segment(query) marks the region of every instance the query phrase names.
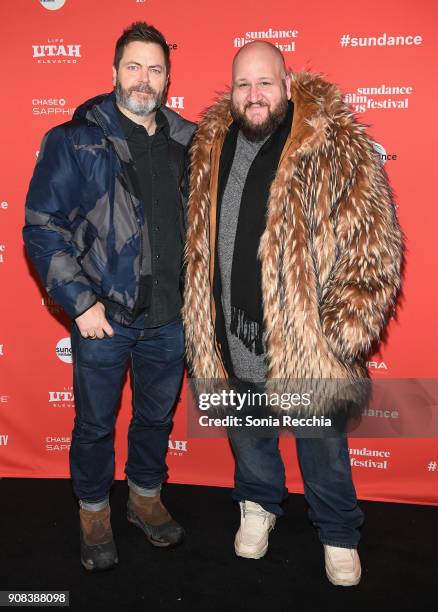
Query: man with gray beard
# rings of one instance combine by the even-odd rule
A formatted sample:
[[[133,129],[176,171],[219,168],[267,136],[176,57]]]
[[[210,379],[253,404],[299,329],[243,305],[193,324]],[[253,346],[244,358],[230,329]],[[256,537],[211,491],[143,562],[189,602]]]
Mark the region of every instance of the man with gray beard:
[[[48,292],[72,319],[72,344],[76,413],[70,453],[70,465],[74,492],[79,500],[81,563],[88,571],[114,568],[118,561],[110,520],[109,492],[114,478],[114,424],[125,372],[129,362],[133,395],[133,414],[128,433],[128,457],[125,469],[129,485],[128,520],[141,529],[155,547],[171,547],[181,542],[185,532],[161,503],[160,490],[168,472],[165,460],[173,410],[183,374],[184,344],[180,310],[182,305],[181,288],[182,255],[185,236],[185,209],[188,192],[188,148],[196,126],[163,105],[169,80],[169,48],[162,33],[142,21],[125,30],[116,44],[113,71],[114,92],[90,99],[77,109],[72,120],[49,131],[43,142],[27,197],[24,236],[27,250]]]

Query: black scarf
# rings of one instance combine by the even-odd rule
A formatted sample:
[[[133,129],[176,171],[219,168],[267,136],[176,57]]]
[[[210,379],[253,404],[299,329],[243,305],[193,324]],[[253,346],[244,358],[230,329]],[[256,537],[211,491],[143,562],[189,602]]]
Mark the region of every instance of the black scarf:
[[[263,310],[261,280],[261,265],[258,256],[259,243],[266,226],[267,205],[271,183],[275,177],[283,148],[291,129],[293,113],[293,103],[289,102],[285,118],[281,124],[262,146],[252,163],[246,179],[242,195],[234,247],[231,277],[231,321],[230,330],[233,335],[239,338],[248,349],[258,355],[264,353],[263,336]],[[220,218],[220,210],[222,199],[234,158],[238,133],[238,127],[233,123],[230,127],[222,149],[219,168],[217,208],[217,222]],[[215,298],[220,296],[220,275],[215,272]],[[219,330],[224,323],[222,307],[218,308],[219,299],[215,299],[219,317]],[[218,261],[216,248],[216,263]],[[220,340],[224,341],[222,333]]]

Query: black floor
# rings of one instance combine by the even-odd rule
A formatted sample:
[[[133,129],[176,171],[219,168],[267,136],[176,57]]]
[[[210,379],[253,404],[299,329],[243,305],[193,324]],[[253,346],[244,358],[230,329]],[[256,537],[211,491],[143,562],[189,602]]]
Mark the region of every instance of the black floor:
[[[303,496],[291,495],[285,506],[285,516],[277,522],[266,557],[258,561],[241,559],[234,555],[233,540],[239,521],[238,507],[230,501],[230,491],[226,489],[181,485],[167,485],[163,494],[166,505],[187,530],[187,541],[176,550],[154,549],[145,539],[141,531],[126,521],[125,506],[127,495],[126,482],[116,482],[112,495],[112,525],[119,551],[119,567],[111,572],[90,575],[79,563],[78,516],[68,480],[24,479],[2,479],[0,483],[1,514],[0,533],[0,590],[69,590],[70,608],[76,610],[154,610],[259,611],[306,611],[367,610],[371,612],[383,610],[437,610],[436,588],[438,581],[438,508],[434,507],[370,502],[360,502],[366,516],[360,548],[363,576],[359,586],[347,588],[333,587],[325,578],[322,549],[314,530],[307,521]]]

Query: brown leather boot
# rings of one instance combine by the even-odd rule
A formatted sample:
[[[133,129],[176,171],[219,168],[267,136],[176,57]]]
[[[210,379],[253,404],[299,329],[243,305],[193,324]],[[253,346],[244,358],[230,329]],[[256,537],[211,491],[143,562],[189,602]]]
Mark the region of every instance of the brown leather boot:
[[[161,501],[160,494],[151,497],[141,496],[130,489],[127,510],[127,516],[128,520],[137,526],[142,529],[150,543],[158,547],[170,547],[175,546],[183,541],[185,534],[184,529],[173,519]]]
[[[80,508],[80,532],[81,554],[81,562],[85,569],[93,571],[106,570],[114,568],[118,562],[118,558],[111,527],[110,518],[110,508],[109,505],[101,511],[94,512]]]

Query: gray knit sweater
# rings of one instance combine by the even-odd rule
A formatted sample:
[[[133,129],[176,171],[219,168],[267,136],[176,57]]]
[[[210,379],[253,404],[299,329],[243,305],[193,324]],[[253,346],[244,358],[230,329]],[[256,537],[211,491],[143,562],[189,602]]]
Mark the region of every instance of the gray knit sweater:
[[[222,291],[222,305],[224,314],[226,331],[230,352],[231,359],[236,376],[240,379],[255,382],[263,382],[266,378],[266,372],[265,355],[256,355],[247,349],[243,343],[230,332],[231,312],[231,276],[234,246],[241,200],[246,179],[251,165],[258,152],[266,140],[254,143],[247,140],[239,130],[234,158],[222,199],[218,232],[218,252]]]

